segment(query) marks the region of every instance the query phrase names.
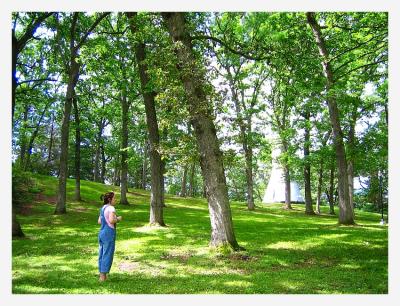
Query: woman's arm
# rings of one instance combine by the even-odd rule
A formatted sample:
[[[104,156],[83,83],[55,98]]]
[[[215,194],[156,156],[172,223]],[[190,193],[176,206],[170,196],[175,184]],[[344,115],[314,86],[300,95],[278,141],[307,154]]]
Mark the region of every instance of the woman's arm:
[[[101,217],[99,216],[98,220],[98,224],[101,224]]]
[[[120,216],[117,217],[116,213],[115,212],[111,212],[109,215],[109,218],[108,219],[111,224],[113,224],[117,223],[117,222],[122,220],[122,217]]]

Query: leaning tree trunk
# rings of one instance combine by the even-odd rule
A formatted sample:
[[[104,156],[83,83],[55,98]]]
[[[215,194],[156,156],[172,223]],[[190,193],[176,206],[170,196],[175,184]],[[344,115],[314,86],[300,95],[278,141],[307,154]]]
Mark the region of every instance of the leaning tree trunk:
[[[313,210],[311,192],[311,168],[309,159],[310,151],[310,130],[308,126],[308,122],[310,118],[310,113],[307,111],[304,116],[306,123],[304,141],[304,173],[305,195],[305,213],[309,215],[313,215],[315,214]]]
[[[73,99],[74,112],[75,122],[75,161],[74,159],[75,165],[75,186],[74,199],[77,201],[81,201],[80,186],[80,145],[81,141],[80,124],[80,119],[78,105],[76,97],[76,95]]]
[[[126,89],[124,89],[122,95],[121,99],[122,117],[122,132],[121,130],[122,138],[121,163],[121,186],[120,191],[121,193],[120,204],[127,205],[129,204],[127,198],[127,193],[128,189],[127,185],[128,173],[128,131],[128,117],[129,105],[127,100],[127,96]]]
[[[326,79],[327,101],[332,128],[335,147],[338,172],[338,182],[339,204],[339,224],[354,224],[354,213],[352,205],[350,204],[347,165],[345,150],[339,116],[339,112],[335,96],[333,92],[334,82],[334,76],[331,68],[330,57],[326,48],[326,45],[319,26],[315,18],[315,14],[308,12],[307,14],[307,20],[311,28],[322,59],[322,65]]]
[[[146,57],[145,43],[137,41],[135,50],[136,58],[139,70],[139,75],[141,84],[141,88],[145,106],[146,119],[149,141],[149,150],[151,170],[151,189],[150,212],[150,224],[155,225],[165,226],[163,215],[163,189],[162,184],[163,180],[162,173],[162,163],[159,151],[159,130],[157,121],[157,117],[155,105],[155,99],[156,93],[149,87],[150,79],[148,73],[148,68],[145,61]],[[136,21],[137,13],[127,13],[127,15],[130,20],[130,27],[133,34],[138,32]]]
[[[191,40],[187,27],[184,13],[173,13],[161,13],[167,25],[169,33],[175,45],[175,50],[178,60],[178,67],[185,91],[187,95],[187,106],[190,117],[190,121],[194,129],[200,153],[200,161],[202,172],[205,182],[212,231],[210,245],[218,247],[219,246],[227,245],[236,250],[240,249],[235,237],[231,212],[228,196],[226,181],[223,164],[222,153],[220,150],[215,127],[213,120],[213,113],[211,107],[204,90],[205,78],[203,69],[199,67],[195,57]]]

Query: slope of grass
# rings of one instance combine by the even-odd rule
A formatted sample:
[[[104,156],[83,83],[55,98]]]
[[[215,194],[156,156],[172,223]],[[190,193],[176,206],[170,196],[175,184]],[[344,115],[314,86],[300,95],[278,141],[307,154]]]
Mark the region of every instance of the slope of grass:
[[[388,293],[388,227],[379,225],[379,214],[356,211],[356,226],[337,226],[337,216],[328,216],[326,208],[320,216],[305,216],[302,205],[294,205],[294,211],[283,211],[280,204],[259,207],[253,212],[248,212],[244,203],[231,202],[235,231],[239,244],[245,247],[246,251],[228,255],[222,255],[208,248],[210,229],[207,203],[204,199],[182,198],[167,195],[164,216],[167,228],[148,227],[149,209],[149,192],[141,190],[131,190],[128,196],[131,206],[116,205],[117,213],[125,218],[118,224],[116,250],[114,260],[108,282],[98,283],[97,261],[98,249],[97,236],[99,227],[97,220],[100,206],[100,194],[110,190],[119,191],[117,187],[82,181],[82,203],[72,201],[74,181],[68,180],[67,215],[53,215],[57,182],[56,178],[35,175],[40,192],[32,203],[27,203],[18,217],[27,238],[12,240],[12,293],[133,293],[236,293],[240,294],[257,293],[312,293],[316,294],[357,293]]]

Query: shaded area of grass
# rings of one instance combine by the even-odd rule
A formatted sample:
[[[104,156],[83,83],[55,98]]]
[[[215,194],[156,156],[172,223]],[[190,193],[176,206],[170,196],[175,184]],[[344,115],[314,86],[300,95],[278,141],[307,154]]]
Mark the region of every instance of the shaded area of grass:
[[[72,201],[74,181],[68,180],[67,215],[53,215],[54,205],[51,200],[56,194],[57,179],[51,177],[35,175],[41,194],[29,206],[29,212],[18,216],[27,238],[14,240],[12,249],[13,293],[388,293],[388,246],[387,227],[378,226],[379,214],[356,212],[357,226],[337,226],[337,217],[328,215],[327,207],[320,216],[305,216],[302,205],[294,205],[295,211],[282,210],[280,204],[259,207],[253,212],[247,211],[245,203],[231,203],[236,236],[240,245],[245,247],[247,251],[224,256],[208,248],[210,228],[207,204],[204,199],[185,199],[166,195],[165,221],[168,227],[160,228],[147,226],[149,215],[149,193],[142,190],[129,190],[128,199],[133,205],[127,206],[117,205],[118,214],[123,215],[123,222],[118,224],[116,251],[108,283],[99,283],[97,279],[97,235],[99,227],[97,223],[101,193],[111,190],[119,193],[118,187],[82,181],[82,202]]]

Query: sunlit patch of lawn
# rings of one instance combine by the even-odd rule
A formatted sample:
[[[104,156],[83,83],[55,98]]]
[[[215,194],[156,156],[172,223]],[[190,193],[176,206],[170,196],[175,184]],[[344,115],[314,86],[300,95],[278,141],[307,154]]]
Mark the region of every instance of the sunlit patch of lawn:
[[[302,205],[295,205],[292,211],[281,210],[282,204],[263,206],[259,204],[254,212],[247,211],[245,203],[231,202],[236,239],[247,250],[231,254],[222,254],[208,247],[210,235],[210,222],[206,200],[198,198],[183,198],[167,195],[164,217],[168,226],[164,228],[149,226],[149,191],[130,189],[128,195],[129,206],[117,205],[117,213],[123,216],[123,222],[118,224],[116,250],[109,280],[104,283],[98,283],[97,260],[98,244],[97,240],[98,228],[97,219],[101,202],[99,198],[102,193],[113,190],[119,195],[118,187],[83,181],[81,191],[83,202],[73,201],[74,180],[68,180],[67,215],[53,215],[54,205],[50,199],[56,195],[57,178],[35,175],[43,197],[34,200],[28,214],[18,216],[27,238],[12,240],[12,293],[170,293],[278,293],[388,293],[388,239],[387,226],[379,226],[380,215],[356,211],[356,226],[338,226],[336,216],[328,215],[328,207],[322,207],[322,214],[317,216],[306,216]]]

